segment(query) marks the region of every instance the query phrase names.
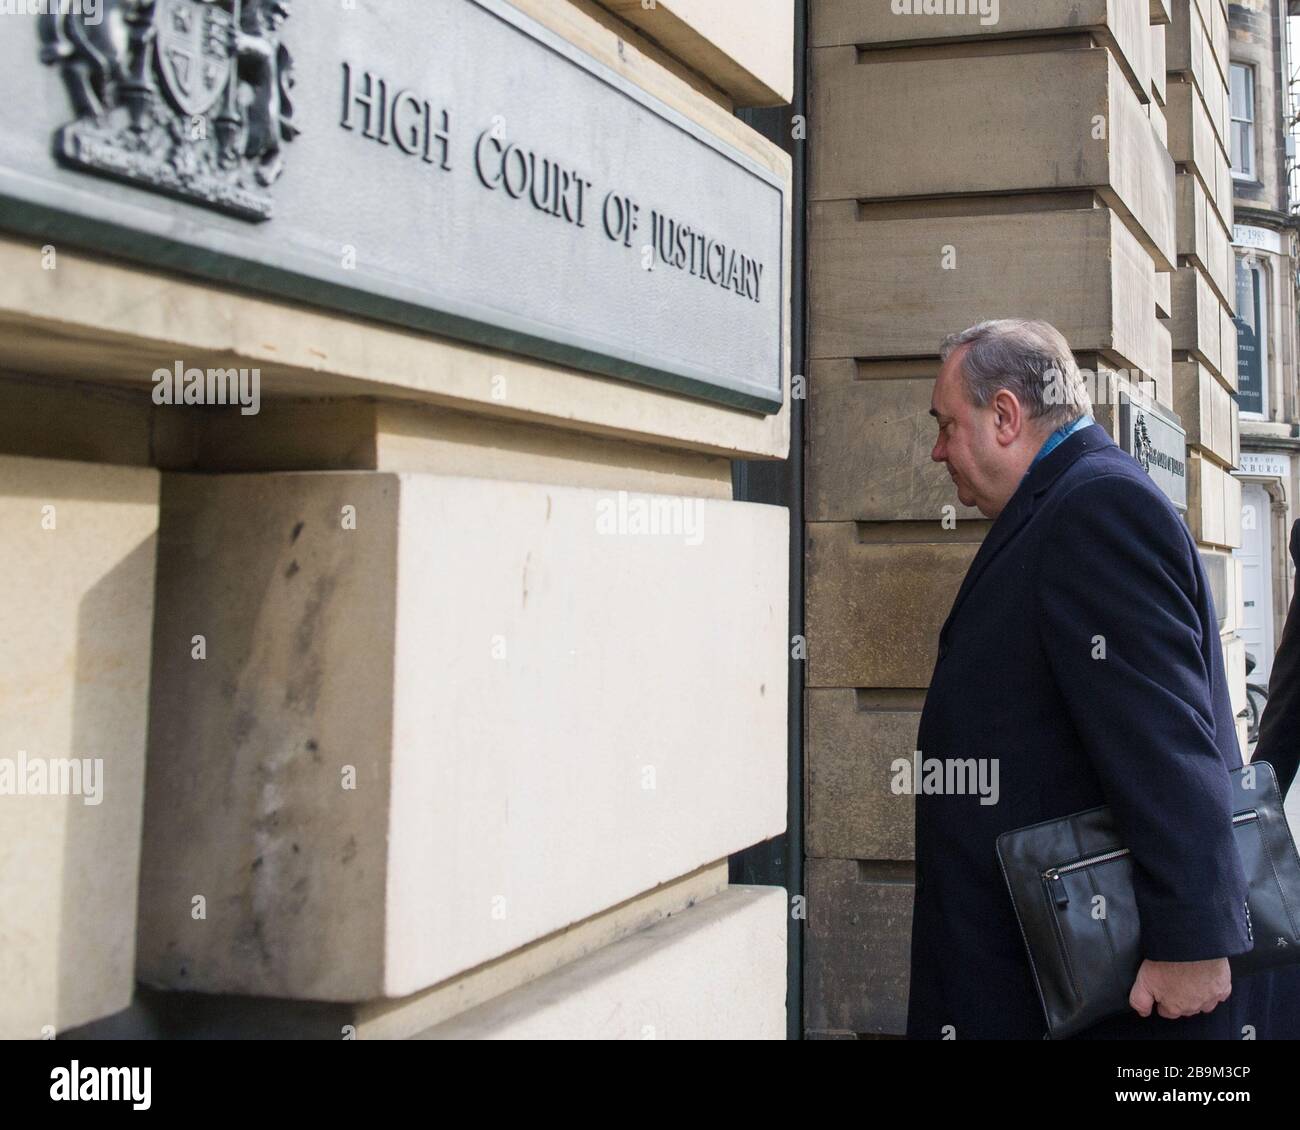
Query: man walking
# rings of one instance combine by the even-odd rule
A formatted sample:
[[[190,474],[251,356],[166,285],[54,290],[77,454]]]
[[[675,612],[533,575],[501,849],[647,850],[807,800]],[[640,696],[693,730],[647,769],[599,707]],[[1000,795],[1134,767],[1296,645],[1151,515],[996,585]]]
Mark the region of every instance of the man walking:
[[[1046,1027],[1022,938],[994,852],[998,833],[1109,803],[1130,850],[1144,958],[1130,993],[1131,1012],[1095,1025],[1078,1038],[1268,1039],[1275,974],[1254,975],[1234,985],[1227,957],[1249,950],[1245,880],[1233,840],[1229,771],[1242,763],[1209,586],[1194,542],[1178,512],[1137,464],[1091,419],[1088,393],[1068,345],[1058,330],[1043,322],[1003,320],[982,323],[946,340],[930,407],[940,432],[931,457],[947,466],[961,501],[994,520],[939,635],[937,659],[920,724],[918,746],[925,759],[998,759],[1000,802],[988,806],[976,795],[926,793],[916,797],[916,875],[908,1036],[917,1039],[1042,1038]]]

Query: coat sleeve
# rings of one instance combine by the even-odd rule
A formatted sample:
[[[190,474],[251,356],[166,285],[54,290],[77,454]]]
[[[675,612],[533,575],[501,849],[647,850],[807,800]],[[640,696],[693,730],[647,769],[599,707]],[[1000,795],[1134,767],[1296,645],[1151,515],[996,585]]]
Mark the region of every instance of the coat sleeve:
[[[1271,670],[1268,699],[1261,719],[1259,738],[1252,761],[1269,761],[1273,766],[1284,798],[1300,767],[1300,609],[1293,594],[1281,640]],[[1300,520],[1293,525],[1290,544],[1291,554],[1300,580]]]
[[[1154,960],[1189,961],[1231,956],[1251,949],[1245,918],[1246,883],[1233,837],[1231,781],[1216,741],[1212,687],[1207,656],[1222,658],[1216,643],[1203,639],[1201,609],[1217,624],[1194,549],[1178,513],[1122,474],[1096,476],[1071,490],[1050,520],[1034,585],[1040,638],[1065,706],[1098,777],[1124,843],[1130,850],[1144,957]]]

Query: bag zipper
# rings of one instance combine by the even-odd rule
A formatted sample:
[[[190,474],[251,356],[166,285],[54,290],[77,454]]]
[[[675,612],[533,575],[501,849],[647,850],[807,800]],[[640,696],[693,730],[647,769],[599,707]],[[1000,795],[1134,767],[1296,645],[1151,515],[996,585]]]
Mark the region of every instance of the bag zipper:
[[[1129,854],[1131,849],[1118,848],[1066,864],[1049,868],[1042,873],[1042,878],[1049,883],[1049,889],[1055,905],[1059,908],[1065,908],[1070,901],[1062,876],[1083,868],[1111,861]],[[1258,819],[1258,812],[1254,810],[1234,815],[1231,822],[1235,825]]]

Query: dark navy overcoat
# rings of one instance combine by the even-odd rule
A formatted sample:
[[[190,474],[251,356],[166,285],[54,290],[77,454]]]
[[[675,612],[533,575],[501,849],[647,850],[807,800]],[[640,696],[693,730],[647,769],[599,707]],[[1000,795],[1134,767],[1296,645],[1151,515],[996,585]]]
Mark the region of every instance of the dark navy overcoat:
[[[1042,1039],[1046,1027],[1018,925],[994,850],[999,833],[1109,803],[1131,855],[1144,955],[1154,960],[1189,961],[1241,953],[1251,946],[1245,919],[1245,881],[1232,836],[1229,770],[1243,764],[1220,645],[1220,631],[1204,568],[1184,520],[1144,470],[1097,424],[1072,434],[1030,469],[989,531],[962,584],[944,628],[916,742],[923,759],[997,758],[999,801],[983,805],[977,792],[916,795],[916,877],[907,1035],[915,1039]],[[1092,1027],[1076,1038],[1233,1039],[1296,1038],[1300,975],[1294,969],[1234,979],[1232,996],[1211,1013],[1173,1020],[1131,1012]]]

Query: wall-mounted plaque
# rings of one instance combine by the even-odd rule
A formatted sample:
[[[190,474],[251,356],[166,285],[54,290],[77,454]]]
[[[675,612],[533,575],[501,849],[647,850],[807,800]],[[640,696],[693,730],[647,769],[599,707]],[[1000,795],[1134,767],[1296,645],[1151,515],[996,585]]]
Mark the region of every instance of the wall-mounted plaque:
[[[1134,457],[1178,509],[1185,511],[1187,507],[1187,461],[1185,431],[1175,420],[1150,404],[1134,402],[1127,394],[1121,393],[1119,399],[1118,441],[1122,449]]]
[[[0,50],[0,226],[58,244],[64,241],[248,288],[767,413],[782,405],[785,189],[782,179],[501,0],[356,0],[355,4],[254,0],[107,0],[6,17]]]

